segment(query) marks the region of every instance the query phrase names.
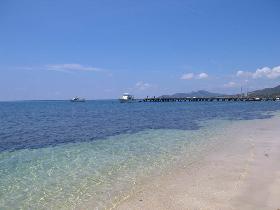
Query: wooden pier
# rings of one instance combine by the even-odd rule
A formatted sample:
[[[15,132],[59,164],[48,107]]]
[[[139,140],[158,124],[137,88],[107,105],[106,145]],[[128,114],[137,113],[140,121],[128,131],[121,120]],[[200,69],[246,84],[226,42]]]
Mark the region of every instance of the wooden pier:
[[[245,102],[247,101],[251,102],[264,101],[280,101],[280,98],[276,97],[270,98],[272,97],[264,97],[260,98],[256,97],[196,97],[178,98],[162,98],[158,97],[148,98],[149,97],[146,98],[141,100],[141,102],[216,102],[237,102],[241,101]]]

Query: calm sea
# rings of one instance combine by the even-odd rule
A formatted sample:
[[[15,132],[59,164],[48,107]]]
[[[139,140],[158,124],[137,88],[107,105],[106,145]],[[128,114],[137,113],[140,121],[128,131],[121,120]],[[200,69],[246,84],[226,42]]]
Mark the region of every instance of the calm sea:
[[[192,157],[202,152],[213,143],[212,138],[220,131],[219,127],[225,122],[236,120],[247,120],[267,118],[271,117],[273,112],[280,109],[280,102],[211,102],[145,103],[120,103],[114,99],[105,101],[88,101],[84,103],[72,103],[68,101],[36,101],[0,102],[0,209],[65,209],[89,206],[99,209],[110,207],[132,191],[137,184],[150,175],[163,171],[165,167],[179,160],[181,156],[188,156]]]

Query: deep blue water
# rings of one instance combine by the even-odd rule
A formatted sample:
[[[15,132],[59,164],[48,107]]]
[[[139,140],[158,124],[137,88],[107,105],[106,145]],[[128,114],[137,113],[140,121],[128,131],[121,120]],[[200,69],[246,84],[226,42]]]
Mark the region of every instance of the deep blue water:
[[[200,122],[213,119],[245,120],[272,117],[266,112],[280,110],[280,102],[204,102],[150,103],[129,103],[131,104],[120,103],[115,100],[108,100],[106,101],[88,101],[84,103],[71,103],[68,101],[33,101],[11,102],[0,102],[0,151],[9,151],[27,148],[39,148],[53,146],[73,142],[94,141],[118,134],[127,133],[133,133],[148,129],[175,129],[194,130],[200,128]]]

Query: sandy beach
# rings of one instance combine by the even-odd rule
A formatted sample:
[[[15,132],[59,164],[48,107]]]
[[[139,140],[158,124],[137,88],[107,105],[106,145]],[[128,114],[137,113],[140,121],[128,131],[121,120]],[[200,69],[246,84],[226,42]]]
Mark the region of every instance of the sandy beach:
[[[155,177],[135,191],[132,195],[127,197],[113,207],[113,209],[192,209],[264,209],[280,209],[280,131],[279,127],[280,123],[280,114],[270,119],[242,121],[233,122],[225,136],[221,137],[228,140],[225,144],[220,146],[193,165],[176,167],[170,173]]]

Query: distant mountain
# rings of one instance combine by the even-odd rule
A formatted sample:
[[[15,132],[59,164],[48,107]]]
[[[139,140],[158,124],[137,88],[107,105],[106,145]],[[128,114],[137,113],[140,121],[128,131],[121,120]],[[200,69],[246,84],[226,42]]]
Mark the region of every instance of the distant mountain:
[[[279,97],[280,95],[280,85],[277,86],[273,88],[267,88],[259,90],[253,91],[249,93],[249,96],[254,97]]]
[[[195,91],[188,93],[176,93],[172,95],[163,95],[159,97],[161,98],[179,98],[196,97],[214,97],[225,96],[225,94],[214,93],[203,90],[198,90],[200,91]]]

